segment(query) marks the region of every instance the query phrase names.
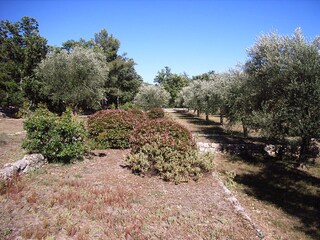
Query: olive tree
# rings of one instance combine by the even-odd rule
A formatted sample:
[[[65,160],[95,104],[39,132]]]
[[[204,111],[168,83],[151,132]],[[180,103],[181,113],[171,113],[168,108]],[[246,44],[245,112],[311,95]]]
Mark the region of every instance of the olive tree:
[[[168,106],[170,97],[170,95],[163,87],[154,85],[143,85],[140,89],[135,98],[134,101],[135,104],[140,107],[144,110],[148,110],[152,108]]]
[[[79,47],[75,47],[70,53],[64,50],[57,52],[55,52],[50,55],[40,63],[36,70],[36,75],[42,84],[42,91],[56,104],[62,104],[67,107],[71,107],[75,112],[77,112],[79,104],[85,102],[87,106],[96,107],[103,98],[103,88],[104,82],[107,76],[107,69],[104,55],[91,49],[87,49]]]
[[[278,137],[299,137],[301,141],[299,159],[300,164],[305,162],[308,158],[308,150],[312,138],[319,138],[320,134],[320,40],[319,36],[312,41],[307,41],[302,34],[300,29],[297,29],[293,36],[281,36],[274,33],[261,36],[255,44],[255,45],[248,50],[249,58],[245,65],[245,71],[248,76],[248,85],[251,89],[251,96],[255,99],[256,105],[253,109],[260,120],[260,126],[257,124],[264,132],[271,136]]]

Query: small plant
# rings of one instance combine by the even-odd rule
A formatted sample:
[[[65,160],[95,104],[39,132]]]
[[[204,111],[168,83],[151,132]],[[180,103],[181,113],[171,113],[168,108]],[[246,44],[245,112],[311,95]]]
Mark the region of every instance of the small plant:
[[[163,109],[161,108],[154,108],[150,109],[147,113],[148,118],[152,119],[163,118],[164,118],[165,114]]]
[[[19,193],[23,190],[25,186],[25,182],[21,180],[21,178],[16,172],[12,177],[12,178],[6,180],[2,179],[0,179],[0,195],[2,195],[6,194],[7,198],[10,198],[15,199]]]
[[[38,196],[36,192],[35,191],[31,191],[33,192],[27,197],[27,202],[33,204],[37,202]]]
[[[8,142],[9,138],[7,134],[5,133],[0,133],[0,146],[6,145]]]
[[[88,122],[88,129],[90,137],[95,143],[97,148],[129,148],[129,141],[132,131],[138,123],[139,121],[143,120],[139,115],[129,111],[117,110],[102,110],[89,117]]]
[[[225,172],[226,178],[225,183],[228,187],[232,187],[236,184],[234,180],[236,176],[237,175],[235,171],[227,171]]]
[[[28,132],[22,146],[32,153],[41,153],[47,158],[50,163],[54,161],[68,163],[72,160],[78,158],[84,154],[85,150],[85,146],[84,141],[86,134],[84,126],[72,114],[72,112],[69,108],[60,118],[56,115],[52,113],[45,108],[40,108],[24,122],[24,129]]]

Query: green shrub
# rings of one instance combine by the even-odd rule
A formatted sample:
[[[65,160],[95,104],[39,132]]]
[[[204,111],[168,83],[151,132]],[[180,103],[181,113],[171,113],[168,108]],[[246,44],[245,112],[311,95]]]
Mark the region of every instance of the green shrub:
[[[196,145],[194,141],[190,132],[186,128],[179,124],[169,119],[155,119],[142,122],[134,130],[130,139],[130,143],[133,153],[137,153],[144,145],[148,144],[157,143],[159,147],[169,147],[179,151],[186,151],[190,149],[196,149]]]
[[[176,183],[176,184],[189,181],[190,179],[197,180],[202,177],[203,173],[208,171],[213,168],[213,155],[208,153],[204,154],[199,153],[197,150],[190,149],[184,152],[183,151],[179,151],[169,147],[159,147],[158,143],[153,143],[144,145],[137,153],[133,154],[129,154],[126,160],[130,165],[133,172],[136,173],[146,175],[158,175],[166,181],[172,181]]]
[[[141,117],[140,117],[132,112],[120,110],[102,110],[89,117],[88,122],[88,129],[90,137],[95,143],[97,148],[129,148],[129,141],[132,131],[139,121],[141,121]]]
[[[147,113],[148,118],[152,119],[163,118],[164,118],[165,114],[163,109],[161,108],[154,108],[150,109]]]
[[[28,132],[22,146],[32,153],[41,153],[47,158],[50,163],[54,161],[68,163],[73,159],[79,158],[85,151],[84,139],[86,134],[84,126],[72,115],[72,111],[68,110],[60,117],[43,108],[39,108],[24,123],[24,129]]]
[[[143,122],[133,131],[130,141],[132,149],[126,160],[130,165],[133,172],[148,175],[160,175],[160,177],[167,181],[172,181],[176,183],[184,182],[191,179],[196,180],[200,178],[204,172],[213,168],[213,156],[208,154],[199,154],[194,141],[189,131],[185,128],[172,120],[166,119],[156,119]]]
[[[132,102],[126,102],[124,105],[120,106],[121,109],[127,111],[133,109],[137,109],[137,106]]]

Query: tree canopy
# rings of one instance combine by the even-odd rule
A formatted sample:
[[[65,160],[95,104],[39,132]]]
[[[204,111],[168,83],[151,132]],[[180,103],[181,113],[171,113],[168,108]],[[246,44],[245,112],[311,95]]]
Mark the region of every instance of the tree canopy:
[[[293,36],[281,36],[274,33],[266,35],[262,35],[256,43],[248,52],[249,58],[244,67],[245,71],[249,75],[247,86],[250,86],[253,98],[256,103],[253,109],[261,121],[256,125],[265,131],[268,135],[276,137],[300,137],[302,141],[301,146],[300,161],[304,160],[311,138],[319,138],[320,134],[320,48],[320,38],[317,38],[312,41],[307,41],[302,34],[301,29],[297,28]]]
[[[135,104],[140,107],[144,110],[149,110],[153,108],[164,107],[168,106],[170,95],[164,88],[160,86],[150,85],[142,85],[140,89],[134,100]]]
[[[187,75],[188,74],[176,74],[172,73],[170,68],[167,65],[165,68],[160,70],[156,76],[154,80],[154,82],[160,84],[170,95],[169,105],[172,106],[174,105],[178,94],[182,89],[184,87],[188,85],[189,79]]]
[[[105,78],[104,87],[105,89],[104,94],[108,105],[115,104],[117,108],[121,104],[132,101],[142,83],[142,78],[138,74],[134,68],[136,64],[133,59],[125,57],[127,54],[119,55],[118,51],[120,46],[120,41],[111,34],[108,33],[106,29],[102,29],[100,32],[95,34],[93,39],[88,40],[80,39],[79,41],[71,40],[67,41],[62,44],[62,48],[68,51],[72,51],[73,48],[79,46],[101,52],[105,56],[105,60],[109,70],[107,77]]]
[[[33,75],[33,71],[37,65],[46,55],[48,48],[46,39],[40,36],[38,27],[38,23],[34,18],[24,17],[21,20],[13,23],[9,21],[1,21],[0,24],[0,107],[4,109],[10,107],[17,108],[22,106],[24,96],[30,99],[33,99],[35,94],[30,81],[29,77]]]
[[[100,101],[103,99],[104,83],[107,73],[107,66],[105,61],[105,57],[102,53],[96,52],[91,49],[87,49],[80,47],[75,47],[70,53],[64,50],[51,54],[39,64],[36,70],[36,75],[42,84],[42,90],[45,95],[56,104],[61,104],[67,107],[71,107],[76,112],[79,105],[85,103],[85,105],[93,108],[99,106]]]

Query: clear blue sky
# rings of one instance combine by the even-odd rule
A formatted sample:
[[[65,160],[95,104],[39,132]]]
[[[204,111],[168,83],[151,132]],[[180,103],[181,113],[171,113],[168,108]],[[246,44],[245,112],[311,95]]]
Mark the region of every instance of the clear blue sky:
[[[60,46],[62,42],[72,39],[77,40],[81,37],[88,40],[103,28],[120,40],[121,44],[120,53],[126,52],[137,64],[136,69],[146,82],[152,83],[157,72],[165,66],[169,66],[175,74],[185,72],[190,76],[204,73],[210,70],[225,71],[239,63],[243,63],[247,59],[246,49],[253,45],[260,34],[276,31],[280,34],[291,35],[297,27],[301,27],[303,32],[307,39],[313,39],[320,34],[320,0],[264,0],[234,1],[184,0],[127,0],[101,1],[90,0],[0,0],[0,20],[19,21],[24,15],[36,18],[39,23],[40,34],[47,39],[49,45]]]

